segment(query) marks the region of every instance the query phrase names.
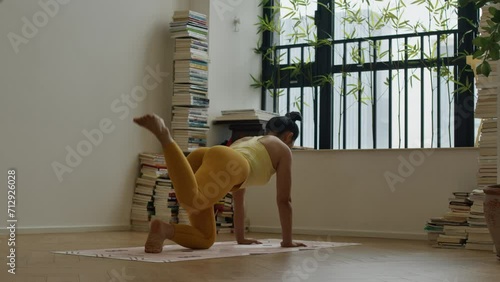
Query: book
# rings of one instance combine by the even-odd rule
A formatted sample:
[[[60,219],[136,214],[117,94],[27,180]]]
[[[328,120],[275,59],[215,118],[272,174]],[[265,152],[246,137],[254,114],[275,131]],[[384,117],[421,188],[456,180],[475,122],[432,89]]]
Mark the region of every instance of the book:
[[[489,243],[470,243],[468,241],[465,247],[467,249],[472,250],[487,251],[494,252],[494,245]]]
[[[175,11],[173,16],[174,22],[177,21],[181,21],[184,19],[191,19],[197,21],[204,22],[206,25],[207,16],[204,14],[191,10],[185,10],[181,11]]]
[[[131,220],[131,229],[132,231],[149,232],[150,225],[149,221],[145,220]]]
[[[221,111],[222,115],[215,118],[213,122],[228,121],[251,120],[262,120],[267,121],[274,117],[279,116],[274,113],[261,110],[249,109],[238,109],[236,110],[225,110]]]
[[[234,212],[233,211],[233,197],[231,193],[227,193],[225,197],[221,199],[214,205],[214,209],[216,225],[217,233],[234,233],[233,227],[234,229],[233,216]]]
[[[438,244],[441,243],[457,244],[461,244],[461,245],[465,244],[467,238],[466,236],[454,235],[448,235],[440,234],[437,239]]]
[[[469,233],[468,236],[468,242],[475,243],[488,243],[493,244],[493,240],[491,235],[488,231],[488,233]]]

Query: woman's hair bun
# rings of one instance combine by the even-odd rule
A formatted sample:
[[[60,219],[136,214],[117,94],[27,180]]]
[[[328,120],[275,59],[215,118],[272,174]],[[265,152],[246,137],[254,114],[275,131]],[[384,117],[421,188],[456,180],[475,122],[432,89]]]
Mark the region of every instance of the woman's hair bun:
[[[294,122],[298,121],[302,121],[302,116],[300,112],[298,112],[294,111],[294,112],[287,113],[285,116],[285,117],[289,118]]]

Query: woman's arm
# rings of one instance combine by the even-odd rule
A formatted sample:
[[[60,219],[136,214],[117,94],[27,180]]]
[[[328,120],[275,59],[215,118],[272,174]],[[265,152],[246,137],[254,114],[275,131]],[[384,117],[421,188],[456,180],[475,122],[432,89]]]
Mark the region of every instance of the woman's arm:
[[[233,192],[234,208],[234,224],[236,241],[240,244],[252,244],[254,243],[259,244],[262,242],[249,238],[245,238],[245,228],[244,224],[245,220],[244,197],[245,193],[245,189],[242,188]]]
[[[291,169],[292,155],[290,150],[286,148],[283,153],[277,167],[276,174],[277,198],[277,202],[279,213],[282,230],[282,238],[281,247],[289,247],[306,246],[301,243],[294,243],[292,240],[292,217],[291,194],[291,186],[292,182],[291,177]]]

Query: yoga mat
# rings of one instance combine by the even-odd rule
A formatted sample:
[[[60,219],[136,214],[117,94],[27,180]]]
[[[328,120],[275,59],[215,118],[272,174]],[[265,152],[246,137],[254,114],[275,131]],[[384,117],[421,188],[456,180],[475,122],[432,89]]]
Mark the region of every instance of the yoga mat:
[[[263,244],[255,245],[238,245],[235,241],[225,242],[216,242],[211,248],[204,250],[193,250],[177,245],[164,245],[162,253],[156,254],[144,253],[144,247],[117,248],[111,249],[81,250],[67,251],[58,251],[52,252],[58,254],[73,255],[124,260],[161,263],[208,259],[254,255],[260,255],[276,253],[291,252],[328,248],[350,246],[361,245],[356,243],[323,242],[319,241],[305,241],[301,240],[295,241],[304,243],[308,247],[286,248],[280,246],[281,239],[265,239],[259,241]]]

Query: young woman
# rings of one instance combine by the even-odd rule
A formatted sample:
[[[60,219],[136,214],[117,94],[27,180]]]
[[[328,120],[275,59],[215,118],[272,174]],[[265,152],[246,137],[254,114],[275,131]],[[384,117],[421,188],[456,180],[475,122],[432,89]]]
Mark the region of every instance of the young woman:
[[[213,206],[229,192],[233,192],[234,206],[234,220],[236,240],[240,244],[246,244],[261,243],[256,240],[244,237],[244,196],[246,187],[254,185],[262,185],[268,182],[271,176],[276,172],[277,202],[282,230],[282,247],[293,247],[304,246],[304,244],[292,241],[291,174],[292,155],[290,150],[299,133],[298,127],[295,122],[301,119],[300,113],[293,112],[283,117],[272,118],[266,125],[266,136],[248,137],[237,141],[229,147],[223,146],[217,146],[199,149],[189,154],[187,159],[173,139],[168,129],[161,118],[155,115],[147,115],[134,119],[134,122],[150,131],[155,135],[162,145],[169,174],[176,192],[176,196],[179,203],[188,213],[191,225],[171,224],[157,220],[153,221],[150,226],[150,231],[145,246],[145,251],[149,253],[161,253],[165,239],[169,239],[182,246],[194,249],[206,249],[211,247],[215,241],[216,233],[215,217]]]

